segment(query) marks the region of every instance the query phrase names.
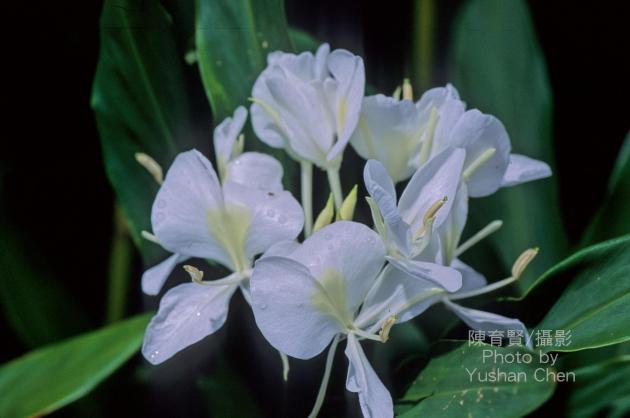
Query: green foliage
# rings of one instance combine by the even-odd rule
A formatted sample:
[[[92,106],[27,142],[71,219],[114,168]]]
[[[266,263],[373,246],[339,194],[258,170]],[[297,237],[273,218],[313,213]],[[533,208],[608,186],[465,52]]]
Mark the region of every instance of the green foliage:
[[[52,412],[85,395],[122,365],[126,361],[138,351],[144,330],[151,315],[145,314],[72,339],[33,351],[0,367],[0,416],[16,418],[38,416]]]
[[[135,161],[134,154],[139,151],[149,154],[166,170],[178,151],[192,148],[188,107],[181,67],[184,58],[178,55],[173,37],[170,17],[156,0],[139,2],[131,0],[107,0],[104,4],[100,24],[101,42],[99,59],[93,89],[91,103],[95,113],[101,141],[107,173],[129,222],[134,240],[148,263],[156,261],[160,254],[158,247],[141,239],[139,234],[141,230],[151,230],[150,221],[151,205],[158,187],[153,178]]]
[[[200,379],[198,383],[199,388],[208,404],[208,410],[211,416],[237,418],[253,418],[263,416],[249,390],[245,382],[242,381],[237,374],[224,359],[224,361],[219,362],[217,369],[210,376]]]
[[[552,351],[572,351],[609,345],[630,340],[630,273],[630,234],[626,236],[587,248],[556,266],[536,282],[538,284],[550,279],[560,272],[572,271],[572,281],[538,326],[539,330],[570,330],[572,334],[571,343],[568,347],[548,347]]]
[[[501,348],[487,345],[473,346],[463,343],[448,353],[432,359],[402,398],[403,402],[418,404],[400,416],[405,418],[424,417],[464,417],[468,416],[499,417],[503,418],[523,416],[537,408],[550,397],[554,389],[554,381],[536,381],[535,374],[537,369],[544,369],[538,373],[539,377],[544,376],[545,365],[538,362],[537,354],[516,346]],[[490,350],[501,355],[530,353],[533,359],[529,364],[524,362],[500,363],[491,358],[482,359],[484,350]],[[494,370],[525,374],[526,378],[513,383],[503,381],[491,382],[480,382],[486,374]],[[470,374],[475,368],[481,374],[481,380],[474,373],[471,382]]]
[[[469,105],[499,118],[505,125],[511,139],[514,152],[542,160],[553,166],[551,127],[552,96],[543,56],[537,41],[525,1],[469,0],[455,21],[451,47],[452,75],[451,79]],[[537,259],[519,285],[527,287],[529,278],[534,278],[565,255],[566,239],[559,211],[555,179],[551,178],[509,189],[504,189],[490,197],[471,201],[470,213],[477,225],[482,226],[495,219],[504,219],[503,227],[489,238],[507,270],[524,249],[535,246],[542,248]]]

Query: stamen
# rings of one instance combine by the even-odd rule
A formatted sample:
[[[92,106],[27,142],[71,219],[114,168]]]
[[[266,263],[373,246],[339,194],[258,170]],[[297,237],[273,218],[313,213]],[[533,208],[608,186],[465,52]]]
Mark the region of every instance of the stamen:
[[[208,281],[203,281],[204,272],[191,265],[184,265],[183,267],[185,271],[189,273],[193,282],[201,285],[212,286],[216,286],[239,285],[245,280],[251,277],[251,270],[246,270],[242,272],[237,272],[233,273],[226,277],[221,279]]]
[[[357,328],[350,330],[350,332],[362,338],[376,341],[380,342],[384,342],[381,337],[381,336],[364,331]]]
[[[398,317],[394,315],[389,317],[383,322],[383,323],[379,332],[379,335],[383,343],[387,342],[389,338],[389,336],[391,329],[396,322],[397,318]]]
[[[496,152],[496,148],[492,147],[486,150],[481,154],[464,170],[463,175],[464,179],[469,179],[479,168],[493,157]]]
[[[141,233],[142,238],[146,239],[148,241],[152,242],[156,244],[160,244],[159,241],[156,236],[148,231],[144,230],[142,230]]]
[[[191,265],[184,265],[183,268],[190,276],[192,281],[196,283],[203,284],[202,280],[204,275],[204,272]]]
[[[442,206],[448,201],[448,197],[444,195],[444,197],[435,202],[425,213],[423,216],[423,222],[421,227],[416,232],[413,237],[414,240],[418,239],[420,236],[424,235],[427,230],[431,227],[437,213]]]
[[[534,247],[536,248],[531,248],[526,250],[518,257],[513,266],[511,272],[512,272],[512,276],[516,279],[520,278],[526,268],[539,252],[539,247]]]
[[[286,383],[288,380],[288,376],[290,368],[289,363],[288,356],[284,353],[278,351],[279,354],[281,359],[283,370],[283,379]]]
[[[399,100],[400,100],[401,94],[402,89],[400,85],[398,86],[397,86],[392,95],[394,99]]]
[[[457,257],[502,227],[503,221],[499,220],[494,220],[487,225],[476,233],[462,244],[455,250],[455,257]]]
[[[141,152],[138,152],[134,154],[136,161],[146,169],[160,186],[163,182],[163,171],[161,167],[153,158],[146,154]]]
[[[405,78],[403,81],[402,90],[402,94],[403,100],[413,100],[413,89],[409,79]]]
[[[379,208],[375,201],[369,196],[366,199],[370,209],[375,229],[385,242],[387,238],[386,228],[385,227],[383,218]]]
[[[335,352],[339,341],[340,336],[338,333],[333,340],[329,348],[326,361],[324,373],[322,380],[315,403],[311,412],[308,416],[308,418],[316,418],[323,404],[332,368],[334,357]]]

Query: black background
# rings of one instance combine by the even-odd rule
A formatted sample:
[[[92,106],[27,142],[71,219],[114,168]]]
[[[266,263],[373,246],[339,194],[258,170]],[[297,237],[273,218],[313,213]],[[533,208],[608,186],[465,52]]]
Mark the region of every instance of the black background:
[[[31,2],[11,2],[4,13],[3,67],[10,70],[4,77],[4,116],[0,170],[0,212],[3,222],[19,233],[27,256],[62,281],[87,310],[92,326],[97,326],[103,317],[106,286],[106,272],[112,225],[113,193],[105,175],[100,146],[89,102],[90,91],[98,52],[98,21],[101,5],[99,1]],[[545,54],[554,95],[554,136],[563,215],[570,238],[577,239],[601,201],[612,165],[629,126],[628,85],[628,14],[618,2],[554,2],[538,0],[529,2],[539,40]],[[410,1],[359,2],[351,0],[287,1],[288,22],[330,42],[333,47],[345,47],[365,56],[368,81],[387,92],[393,90],[396,77],[408,76],[407,55],[412,18]],[[182,394],[191,384],[185,373],[197,366],[188,364],[163,374],[175,374],[178,387],[169,389],[159,384],[128,399],[108,413],[122,415],[200,416],[195,398]],[[461,1],[438,1],[435,86],[446,83],[448,76],[441,71],[453,17]],[[277,413],[292,416],[296,409],[308,411],[312,400],[293,394],[297,389],[272,386],[257,401]],[[245,373],[264,380],[276,379],[256,370],[256,361],[276,361],[267,354],[254,354],[250,346],[230,342],[231,358],[248,357],[244,363]],[[2,318],[0,360],[4,362],[23,353],[25,349]],[[284,390],[284,407],[264,399],[274,390]],[[139,282],[134,283],[132,312],[142,310]],[[104,390],[124,383],[119,379],[98,390],[95,396],[114,401]],[[231,326],[221,338],[226,340],[234,332]],[[252,326],[250,317],[234,320]],[[329,392],[343,393],[341,387],[332,387]],[[246,344],[265,344],[259,338]],[[136,373],[128,367],[120,373]],[[336,380],[343,386],[343,374]],[[346,401],[335,399],[332,406]],[[59,415],[74,413],[63,409]]]

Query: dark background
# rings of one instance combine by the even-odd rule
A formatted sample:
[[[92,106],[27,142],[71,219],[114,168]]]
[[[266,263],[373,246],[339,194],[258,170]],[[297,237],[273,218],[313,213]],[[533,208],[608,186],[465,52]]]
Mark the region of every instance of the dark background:
[[[0,213],[3,224],[18,234],[25,256],[52,277],[61,280],[88,312],[90,326],[97,326],[103,319],[114,197],[105,174],[95,122],[88,102],[98,53],[98,21],[101,3],[97,1],[36,2],[12,2],[4,14],[11,35],[5,38],[4,66],[12,71],[5,77],[3,150],[0,159]],[[535,27],[546,58],[554,96],[554,123],[556,162],[565,225],[571,238],[577,240],[603,198],[610,170],[629,126],[628,12],[621,10],[621,2],[553,2],[538,0],[529,2]],[[409,75],[409,51],[412,20],[411,1],[361,2],[354,0],[329,0],[313,2],[287,0],[288,22],[338,47],[344,47],[365,56],[368,82],[389,94],[401,77]],[[90,398],[116,400],[112,386],[129,385],[119,375],[129,373],[140,379],[147,373],[153,383],[144,391],[139,391],[119,407],[110,407],[119,415],[152,411],[151,415],[176,416],[201,416],[195,397],[182,398],[182,393],[192,386],[190,372],[201,365],[182,363],[158,372],[127,366]],[[451,23],[461,1],[437,1],[435,86],[449,80],[443,70]],[[276,379],[257,370],[257,362],[277,361],[266,353],[255,353],[252,344],[265,344],[260,338],[241,343],[229,342],[229,356],[245,374],[269,381]],[[3,318],[0,322],[0,361],[6,361],[26,351]],[[303,407],[299,396],[293,396],[295,389],[271,385],[268,391],[284,390],[282,407],[263,397],[257,401],[279,413],[281,408],[291,417],[294,408],[310,408],[311,399]],[[156,301],[141,299],[138,279],[133,285],[130,311],[137,312]],[[58,415],[90,410],[89,399]],[[234,324],[216,338],[227,341],[234,332]],[[244,314],[234,322],[252,326],[251,319]],[[205,108],[199,110],[210,127],[210,112]],[[203,358],[208,347],[191,349]],[[344,393],[333,385],[329,393]],[[336,398],[331,404],[346,402]]]

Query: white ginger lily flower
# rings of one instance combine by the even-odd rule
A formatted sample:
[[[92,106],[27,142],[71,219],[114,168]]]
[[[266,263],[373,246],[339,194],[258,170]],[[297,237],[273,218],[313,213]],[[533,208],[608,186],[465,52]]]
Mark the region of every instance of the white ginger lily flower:
[[[315,416],[323,400],[336,346],[341,338],[347,338],[346,354],[349,364],[346,387],[349,391],[357,392],[364,418],[384,418],[393,416],[393,405],[391,396],[370,365],[359,342],[362,338],[385,342],[390,326],[385,327],[380,335],[368,333],[356,324],[356,319],[361,317],[361,310],[370,308],[364,304],[365,295],[370,291],[384,262],[385,249],[378,235],[363,224],[347,221],[339,221],[325,227],[315,233],[292,252],[285,256],[266,256],[257,261],[251,280],[252,304],[257,325],[271,345],[290,356],[302,359],[309,359],[319,354],[330,344],[330,349],[321,389],[313,413],[309,416]]]
[[[244,154],[228,164],[226,180],[221,184],[210,162],[199,151],[193,150],[178,155],[168,172],[155,200],[152,212],[153,229],[160,244],[178,257],[196,257],[216,261],[234,272],[224,279],[212,281],[201,281],[203,274],[194,268],[187,268],[195,282],[178,285],[167,292],[162,299],[157,313],[148,325],[142,350],[145,357],[154,364],[165,361],[179,351],[219,329],[226,320],[230,298],[239,286],[248,301],[250,295],[247,285],[254,256],[261,254],[277,242],[294,239],[301,231],[303,223],[302,209],[290,193],[279,188],[282,171],[280,164],[271,157],[253,153]],[[269,187],[252,187],[230,179],[252,179],[258,185],[265,183]],[[245,157],[256,162],[250,164]]]
[[[235,110],[233,117],[228,117],[215,128],[213,138],[218,170],[223,183],[229,181],[271,192],[282,191],[283,187],[281,181],[283,173],[282,167],[279,162],[272,157],[265,154],[254,152],[248,152],[241,154],[243,147],[243,142],[241,132],[247,117],[247,110],[241,106]],[[142,291],[149,295],[157,295],[176,266],[190,258],[190,256],[175,253],[160,263],[145,271],[142,277]],[[142,236],[160,245],[159,239],[152,234],[146,232]]]
[[[436,263],[432,253],[425,257],[425,251],[431,243],[432,230],[439,228],[448,218],[459,184],[466,151],[459,149],[448,149],[432,159],[414,174],[397,204],[394,185],[384,166],[376,160],[368,160],[364,170],[364,179],[367,190],[371,197],[370,203],[377,230],[385,243],[388,254],[387,259],[396,267],[414,276],[435,282],[449,291],[457,291],[462,285],[461,273],[454,269]]]
[[[308,51],[298,55],[279,51],[269,54],[267,58],[268,66],[259,76],[253,87],[251,112],[254,131],[262,141],[275,148],[283,148],[296,160],[311,162],[324,169],[338,169],[342,158],[342,153],[357,123],[365,86],[365,73],[362,59],[343,49],[338,49],[331,52],[328,44],[322,44],[314,55]]]

